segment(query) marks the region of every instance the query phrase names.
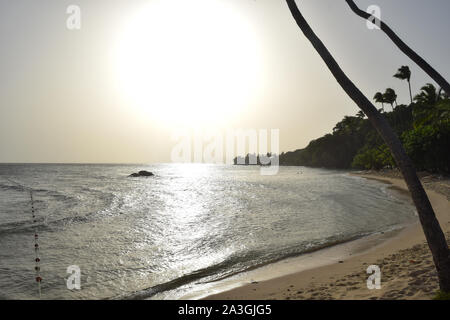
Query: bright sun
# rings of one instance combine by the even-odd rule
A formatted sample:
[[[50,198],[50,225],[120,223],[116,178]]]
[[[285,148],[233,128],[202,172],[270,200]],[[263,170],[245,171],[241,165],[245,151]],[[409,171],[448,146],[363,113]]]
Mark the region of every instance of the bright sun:
[[[121,34],[116,53],[116,64],[120,85],[131,104],[166,126],[176,126],[181,125],[194,126],[226,124],[232,117],[236,117],[250,102],[260,88],[262,63],[260,46],[257,38],[248,22],[232,7],[223,0],[154,0],[132,17]]]

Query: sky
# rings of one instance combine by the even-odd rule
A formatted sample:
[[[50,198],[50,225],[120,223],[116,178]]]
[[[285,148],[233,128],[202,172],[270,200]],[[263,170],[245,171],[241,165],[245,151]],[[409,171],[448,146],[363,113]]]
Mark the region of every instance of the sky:
[[[170,162],[172,151],[177,142],[172,136],[179,129],[195,130],[278,129],[280,152],[303,148],[312,140],[329,132],[346,115],[355,115],[359,109],[345,94],[295,23],[284,1],[280,0],[51,0],[1,0],[0,6],[0,162],[79,163],[151,163]],[[409,98],[407,83],[391,77],[401,65],[409,65],[412,71],[412,91],[417,94],[423,84],[433,81],[400,52],[380,30],[368,30],[365,22],[351,11],[343,0],[304,0],[296,2],[305,17],[347,74],[370,99],[376,92],[392,86],[397,92],[399,103],[407,103]],[[450,79],[450,66],[448,59],[450,44],[448,40],[450,4],[449,0],[356,0],[357,4],[364,9],[377,4],[381,9],[381,18],[446,78]],[[81,12],[80,29],[70,30],[66,21],[74,16],[66,10],[71,5],[79,6]]]

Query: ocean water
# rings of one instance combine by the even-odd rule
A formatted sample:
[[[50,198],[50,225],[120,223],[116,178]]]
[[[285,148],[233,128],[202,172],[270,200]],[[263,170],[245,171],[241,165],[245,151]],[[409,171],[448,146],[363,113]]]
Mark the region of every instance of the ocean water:
[[[156,294],[188,285],[223,278],[254,267],[374,233],[395,229],[416,220],[414,208],[406,197],[389,189],[385,184],[349,175],[345,172],[301,167],[281,167],[278,176],[260,176],[259,167],[229,166],[198,164],[118,165],[65,165],[43,164],[38,165],[2,164],[0,168],[0,299],[37,299],[38,293],[34,270],[34,228],[38,229],[40,250],[43,299],[125,299],[150,298]],[[81,269],[81,290],[69,290],[66,284],[69,274],[66,269],[74,264]],[[141,170],[150,170],[156,174],[153,178],[127,178],[129,174]],[[30,195],[24,187],[32,188],[35,201],[37,222],[33,223],[31,216]]]

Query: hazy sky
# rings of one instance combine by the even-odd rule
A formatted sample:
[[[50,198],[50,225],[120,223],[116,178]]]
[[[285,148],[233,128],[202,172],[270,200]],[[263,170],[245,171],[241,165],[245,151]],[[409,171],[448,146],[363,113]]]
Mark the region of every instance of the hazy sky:
[[[346,96],[311,46],[300,32],[283,0],[210,0],[206,6],[203,0],[185,0],[183,6],[170,6],[173,1],[143,0],[1,0],[0,6],[0,162],[74,162],[129,163],[168,162],[175,142],[170,139],[174,129],[184,126],[201,127],[256,129],[280,129],[280,150],[287,151],[305,147],[310,140],[329,132],[344,115],[353,115],[359,110]],[[412,86],[415,94],[424,83],[433,82],[395,47],[381,31],[369,30],[363,20],[352,13],[344,1],[328,0],[304,0],[297,2],[304,15],[343,68],[369,98],[388,87],[392,87],[398,92],[400,104],[408,102],[407,84],[392,77],[399,66],[408,64],[412,70]],[[409,44],[449,80],[450,74],[448,33],[450,29],[450,2],[446,0],[357,0],[358,5],[364,9],[373,4],[381,6],[383,19]],[[67,30],[68,5],[78,5],[81,10],[81,30]]]

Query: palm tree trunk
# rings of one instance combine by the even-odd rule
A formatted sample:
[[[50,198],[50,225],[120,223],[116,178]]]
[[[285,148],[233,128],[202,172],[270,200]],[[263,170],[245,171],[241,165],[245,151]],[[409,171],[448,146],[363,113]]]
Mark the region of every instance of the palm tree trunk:
[[[295,20],[302,31],[322,58],[337,81],[348,95],[359,107],[367,116],[372,125],[374,126],[389,148],[405,180],[417,210],[420,221],[427,241],[432,254],[437,271],[441,290],[445,292],[450,292],[450,252],[443,232],[436,217],[430,202],[417,175],[413,164],[411,160],[407,155],[398,137],[383,116],[379,113],[375,107],[346,75],[328,50],[311,28],[299,10],[294,0],[286,0],[288,6]]]
[[[389,26],[382,21],[368,13],[362,10],[355,4],[353,0],[345,0],[355,14],[365,19],[374,19],[375,23],[379,24],[382,30],[394,43],[399,49],[413,61],[435,81],[440,85],[447,94],[450,94],[450,85],[448,81],[427,62],[421,57],[402,40],[398,36]]]
[[[409,90],[411,102],[411,105],[413,103],[413,99],[412,94],[411,84],[410,80],[408,80]]]

